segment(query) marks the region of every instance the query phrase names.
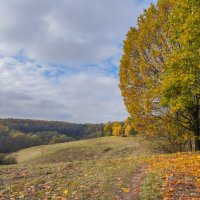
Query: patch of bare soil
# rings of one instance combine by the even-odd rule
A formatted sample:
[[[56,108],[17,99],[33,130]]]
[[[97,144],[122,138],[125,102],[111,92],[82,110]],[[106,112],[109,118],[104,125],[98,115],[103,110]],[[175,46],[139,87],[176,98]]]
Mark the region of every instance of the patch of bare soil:
[[[119,200],[138,200],[139,198],[139,194],[141,185],[146,176],[147,170],[146,172],[147,166],[147,164],[145,164],[137,167],[132,176],[128,185],[128,190],[129,191],[125,192],[122,190],[119,191]]]

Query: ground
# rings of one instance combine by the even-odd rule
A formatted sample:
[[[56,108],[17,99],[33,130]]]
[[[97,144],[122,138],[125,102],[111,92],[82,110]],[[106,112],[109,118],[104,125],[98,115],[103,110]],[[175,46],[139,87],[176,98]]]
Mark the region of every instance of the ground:
[[[142,199],[150,199],[154,200],[159,199],[200,199],[200,156],[198,153],[194,154],[176,154],[168,155],[156,154],[149,146],[148,142],[141,136],[127,138],[117,137],[107,137],[67,143],[37,147],[26,149],[13,154],[18,160],[18,164],[11,166],[0,166],[0,199],[59,199],[97,199],[114,200],[123,199],[127,200]]]

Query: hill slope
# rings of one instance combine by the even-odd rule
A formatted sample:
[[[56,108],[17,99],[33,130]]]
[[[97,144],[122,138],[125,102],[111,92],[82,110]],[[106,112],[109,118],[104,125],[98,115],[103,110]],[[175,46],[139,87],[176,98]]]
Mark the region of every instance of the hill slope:
[[[12,166],[4,166],[0,167],[0,199],[15,199],[20,197],[20,199],[78,199],[112,199],[118,196],[118,192],[125,190],[129,178],[135,169],[142,161],[138,156],[143,156],[152,154],[145,141],[141,136],[131,138],[111,137],[99,138],[60,144],[41,146],[22,150],[12,155],[17,157],[19,164]]]
[[[196,153],[182,153],[167,155],[156,155],[151,150],[147,141],[140,135],[136,137],[130,138],[112,137],[100,138],[61,144],[42,146],[33,148],[25,149],[14,154],[17,158],[19,163],[13,166],[0,166],[0,199],[24,199],[28,200],[45,199],[57,199],[61,200],[76,199],[94,199],[102,200],[113,199],[117,200],[126,199],[134,199],[133,197],[141,199],[200,199],[200,175],[199,171],[200,165],[200,154]]]
[[[5,125],[6,126],[11,130],[15,131],[19,131],[25,133],[34,133],[40,134],[46,132],[56,132],[59,134],[63,134],[76,140],[78,139],[82,139],[95,138],[98,136],[98,132],[102,130],[104,126],[104,124],[88,124],[90,123],[84,124],[80,124],[67,122],[57,121],[34,120],[30,119],[15,119],[9,118],[11,119],[0,119],[0,123]]]
[[[79,141],[50,145],[46,145],[25,149],[13,154],[17,159],[19,163],[50,163],[80,161],[91,160],[95,159],[118,158],[130,156],[142,156],[149,155],[153,153],[148,144],[141,135],[137,135],[139,136],[126,138],[118,137],[106,137]]]

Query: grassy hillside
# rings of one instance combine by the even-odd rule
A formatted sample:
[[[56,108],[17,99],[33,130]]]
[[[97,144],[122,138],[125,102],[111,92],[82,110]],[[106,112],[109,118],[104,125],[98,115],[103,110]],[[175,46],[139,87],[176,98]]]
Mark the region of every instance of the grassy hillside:
[[[138,199],[196,199],[200,199],[200,175],[199,171],[200,167],[200,155],[191,153],[166,155],[156,154],[149,148],[149,144],[141,135],[127,138],[117,137],[107,137],[73,142],[62,144],[49,145],[26,149],[13,154],[18,160],[18,164],[11,166],[0,166],[0,199],[36,199],[58,199],[62,200],[75,199],[100,199],[104,200],[132,199],[134,195]]]
[[[60,144],[41,146],[22,150],[14,154],[17,158],[19,164],[15,166],[9,166],[0,167],[0,172],[1,176],[0,181],[0,199],[3,198],[7,199],[12,198],[16,198],[20,196],[25,199],[43,199],[48,197],[51,199],[55,199],[59,197],[70,199],[110,199],[117,196],[118,190],[122,191],[125,188],[129,178],[137,165],[141,163],[142,159],[136,159],[135,157],[148,155],[152,154],[146,142],[141,136],[138,136],[133,138],[111,137],[99,138]]]
[[[55,163],[60,162],[83,161],[96,159],[117,158],[131,156],[142,156],[149,155],[153,153],[149,146],[148,142],[144,140],[142,136],[139,135],[135,137],[127,137],[129,138],[123,137],[105,137],[93,139],[84,140],[60,144],[46,145],[25,149],[13,154],[17,159],[19,163]]]

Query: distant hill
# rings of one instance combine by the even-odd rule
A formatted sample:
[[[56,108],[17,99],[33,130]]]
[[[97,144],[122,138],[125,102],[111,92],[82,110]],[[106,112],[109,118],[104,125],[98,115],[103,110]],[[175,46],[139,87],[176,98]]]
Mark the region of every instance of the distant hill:
[[[37,120],[23,119],[0,119],[0,153],[7,153],[14,152],[18,150],[34,146],[44,145],[51,144],[60,143],[78,140],[83,139],[96,138],[103,129],[104,125],[102,124],[78,124],[66,122],[52,121]]]
[[[102,131],[104,124],[79,124],[66,122],[56,121],[35,120],[29,119],[17,119],[10,118],[6,119],[0,119],[0,123],[2,123],[6,126],[11,130],[18,131],[25,133],[35,133],[49,131],[53,131],[58,133],[59,134],[63,134],[76,140],[80,139],[84,139],[93,138],[97,137],[99,131]]]

